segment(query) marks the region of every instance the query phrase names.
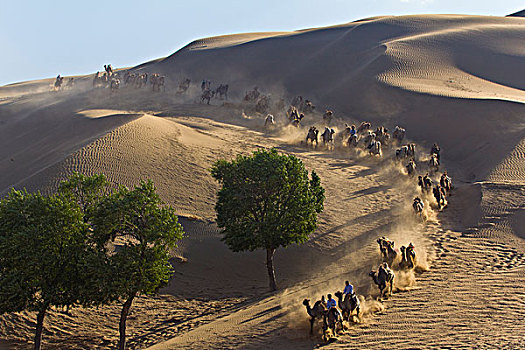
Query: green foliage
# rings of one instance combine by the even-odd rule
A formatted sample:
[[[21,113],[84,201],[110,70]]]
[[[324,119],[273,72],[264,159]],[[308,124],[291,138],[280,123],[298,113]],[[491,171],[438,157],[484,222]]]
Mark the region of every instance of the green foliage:
[[[317,214],[323,210],[324,190],[321,186],[319,176],[313,171],[310,179],[302,161],[292,155],[279,154],[276,149],[270,150],[258,150],[251,156],[240,155],[231,162],[220,160],[215,163],[211,171],[212,175],[222,186],[218,193],[218,199],[215,207],[217,214],[217,225],[222,228],[223,240],[233,251],[254,250],[260,248],[275,249],[281,246],[285,247],[293,243],[304,243],[317,227]]]
[[[0,203],[0,313],[28,310],[38,311],[35,348],[39,348],[45,312],[51,306],[73,306],[79,303],[88,306],[105,304],[122,298],[126,299],[119,327],[121,335],[120,348],[125,347],[125,321],[133,299],[138,294],[149,294],[166,284],[173,271],[168,260],[170,251],[183,236],[183,230],[172,207],[163,205],[151,181],[143,182],[132,190],[122,187],[113,193],[107,190],[107,181],[103,175],[85,176],[75,172],[68,180],[61,183],[57,194],[50,196],[13,190]],[[116,240],[122,245],[121,249],[114,250]]]
[[[104,174],[97,174],[89,177],[75,171],[67,180],[60,183],[58,192],[78,204],[84,215],[84,221],[88,222],[91,218],[93,214],[93,211],[104,196],[108,194],[107,187],[108,183]]]
[[[172,268],[169,262],[169,252],[183,236],[183,230],[172,207],[163,205],[151,181],[142,182],[132,190],[121,187],[114,193],[104,198],[100,203],[94,215],[94,234],[99,248],[105,251],[107,267],[105,275],[104,292],[112,299],[128,298],[137,294],[150,294],[167,283],[172,274]],[[115,252],[109,242],[121,245]]]
[[[0,203],[0,313],[28,310],[41,311],[51,305],[58,306],[74,305],[78,299],[82,263],[85,256],[85,233],[88,227],[84,222],[80,208],[74,203],[59,194],[47,197],[37,193],[31,194],[26,191],[17,191],[13,189]]]

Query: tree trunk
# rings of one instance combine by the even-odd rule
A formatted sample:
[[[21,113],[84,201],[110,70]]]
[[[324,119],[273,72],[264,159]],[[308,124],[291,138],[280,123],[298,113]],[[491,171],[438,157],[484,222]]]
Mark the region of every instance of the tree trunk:
[[[135,295],[131,295],[125,302],[122,309],[121,314],[119,325],[120,340],[119,341],[119,350],[125,350],[126,342],[126,323],[127,317],[133,301]]]
[[[269,277],[269,284],[271,291],[273,291],[277,290],[277,287],[275,278],[275,274],[273,264],[273,258],[275,251],[275,249],[271,248],[267,248],[267,259],[266,263]]]
[[[47,307],[48,306],[44,306],[43,309],[38,312],[37,317],[37,323],[35,336],[34,343],[34,350],[40,350],[41,348],[41,344],[43,329],[43,323]]]

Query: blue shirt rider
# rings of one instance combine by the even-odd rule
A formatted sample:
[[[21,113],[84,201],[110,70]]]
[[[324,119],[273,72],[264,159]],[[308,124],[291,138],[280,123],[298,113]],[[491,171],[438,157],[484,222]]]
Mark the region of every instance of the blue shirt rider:
[[[352,295],[354,292],[353,287],[350,283],[349,285],[349,281],[345,281],[345,285],[344,289],[343,294],[348,294]]]
[[[352,125],[351,128],[350,132],[350,136],[352,136],[356,134],[356,130],[354,125]]]
[[[327,304],[327,309],[335,308],[337,307],[337,303],[336,300],[333,299],[331,294],[328,294],[327,297],[328,297]]]

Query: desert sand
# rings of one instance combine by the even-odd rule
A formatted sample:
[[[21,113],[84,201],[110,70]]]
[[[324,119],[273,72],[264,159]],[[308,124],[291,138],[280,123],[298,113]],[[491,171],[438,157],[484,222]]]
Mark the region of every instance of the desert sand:
[[[160,92],[123,86],[116,92],[92,88],[92,76],[76,77],[74,89],[51,92],[52,78],[0,87],[0,193],[4,194],[12,187],[49,192],[74,171],[106,174],[110,182],[133,186],[141,179],[152,178],[162,198],[176,209],[187,235],[173,254],[174,278],[157,296],[143,296],[134,304],[128,322],[129,349],[303,349],[307,348],[382,349],[520,349],[525,338],[525,112],[525,19],[520,17],[492,17],[455,15],[379,16],[341,25],[290,32],[241,34],[196,40],[174,54],[130,69],[137,73],[159,73],[166,76],[166,90]],[[275,263],[279,292],[269,294],[263,252],[231,253],[220,240],[220,234],[213,221],[217,185],[208,172],[214,161],[259,149],[272,147],[300,158],[308,169],[318,173],[326,190],[325,210],[320,216],[319,228],[305,245],[277,250]],[[424,174],[430,146],[437,141],[442,148],[442,170],[447,170],[456,186],[444,211],[426,209],[426,222],[413,215],[411,204],[418,191],[416,179],[407,176],[403,164],[394,160],[394,148],[385,148],[382,159],[346,149],[337,138],[335,151],[303,144],[309,126],[326,127],[321,116],[326,108],[335,111],[331,126],[340,132],[344,125],[369,120],[374,128],[383,124],[392,131],[397,124],[407,129],[407,140],[416,144],[419,173]],[[43,346],[48,349],[110,348],[117,343],[119,304],[97,309],[74,309],[71,316],[53,310],[46,319]],[[321,340],[320,323],[311,337],[303,298],[314,300],[343,288],[345,280],[350,280],[363,300],[363,317],[329,345]],[[393,296],[381,302],[368,274],[380,261],[376,238],[388,235],[398,246],[415,243],[421,272],[397,272]],[[265,114],[256,113],[252,104],[240,100],[255,85],[274,102],[301,94],[315,103],[317,112],[306,116],[298,129],[287,124],[283,109],[272,108],[278,125],[270,130],[264,127]],[[31,348],[35,315],[29,312],[0,316],[0,349]],[[200,103],[200,81],[209,79],[213,86],[229,83],[229,101],[212,99],[210,105]],[[191,88],[184,94],[176,94],[179,80],[191,78]]]

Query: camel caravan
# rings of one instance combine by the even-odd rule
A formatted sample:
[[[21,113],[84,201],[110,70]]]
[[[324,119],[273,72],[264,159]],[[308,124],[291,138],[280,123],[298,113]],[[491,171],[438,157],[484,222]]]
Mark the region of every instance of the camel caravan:
[[[303,304],[310,319],[310,335],[314,334],[314,328],[317,323],[321,323],[322,337],[324,342],[333,339],[339,334],[344,334],[349,328],[349,323],[359,323],[361,320],[361,303],[365,300],[364,296],[358,295],[349,281],[345,281],[345,285],[343,291],[336,291],[333,295],[337,298],[337,302],[329,293],[326,299],[324,295],[311,306],[309,299],[304,299]],[[396,250],[394,241],[383,236],[377,239],[381,262],[376,269],[369,272],[370,277],[379,290],[378,300],[386,298],[392,294],[394,290],[395,271],[421,271],[417,264],[417,258],[415,247],[411,242],[406,246],[401,246],[400,250]]]

